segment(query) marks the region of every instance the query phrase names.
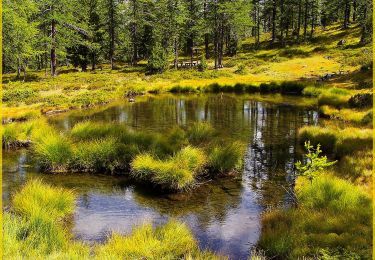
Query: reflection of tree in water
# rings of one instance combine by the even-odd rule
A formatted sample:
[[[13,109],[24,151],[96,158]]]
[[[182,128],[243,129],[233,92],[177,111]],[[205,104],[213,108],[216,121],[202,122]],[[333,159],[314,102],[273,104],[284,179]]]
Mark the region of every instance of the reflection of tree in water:
[[[207,227],[212,221],[223,222],[226,218],[228,211],[237,208],[241,200],[242,186],[240,180],[235,180],[232,178],[227,179],[217,180],[205,184],[189,192],[170,195],[162,195],[149,192],[139,186],[134,190],[134,200],[141,205],[145,207],[149,207],[157,211],[163,215],[167,215],[171,217],[182,217],[193,214],[197,218],[198,222],[202,227]]]
[[[250,183],[251,186],[260,191],[259,197],[261,205],[268,206],[275,206],[285,200],[285,191],[282,185],[285,185],[293,179],[293,170],[298,154],[297,132],[300,127],[305,124],[312,124],[316,120],[315,113],[288,106],[277,106],[264,103],[253,102],[249,101],[247,105],[249,109],[248,117],[249,117],[254,130],[251,135],[247,153],[245,159],[245,172],[244,177],[246,182]]]

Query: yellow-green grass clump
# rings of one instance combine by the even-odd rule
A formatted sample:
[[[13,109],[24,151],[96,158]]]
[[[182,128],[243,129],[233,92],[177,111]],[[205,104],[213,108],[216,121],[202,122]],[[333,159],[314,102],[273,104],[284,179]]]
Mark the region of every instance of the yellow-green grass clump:
[[[113,234],[106,243],[106,244],[97,248],[96,253],[96,257],[99,259],[176,259],[183,259],[186,254],[191,253],[197,250],[197,244],[193,236],[187,227],[183,224],[176,221],[171,221],[164,226],[153,228],[151,224],[146,224],[142,226],[135,228],[129,236],[123,236],[119,234]]]
[[[73,192],[65,189],[50,186],[38,180],[31,180],[14,196],[12,203],[12,211],[4,214],[3,222],[4,234],[4,258],[9,259],[56,259],[60,260],[71,259],[146,259],[225,259],[207,251],[200,251],[197,243],[192,234],[185,224],[172,220],[162,226],[153,229],[150,223],[134,228],[132,233],[128,236],[122,236],[118,234],[113,234],[106,243],[93,245],[92,247],[72,239],[72,235],[68,231],[66,219],[73,213],[75,205],[75,196]]]
[[[268,255],[282,259],[296,259],[302,257],[322,257],[322,254],[331,255],[338,255],[339,259],[371,259],[372,243],[372,203],[370,197],[358,187],[349,182],[330,175],[326,175],[314,179],[311,184],[308,180],[301,177],[297,180],[296,193],[298,204],[298,208],[282,209],[276,210],[265,213],[262,218],[262,233],[258,243]]]
[[[333,107],[326,105],[322,105],[319,109],[320,114],[324,116],[328,117],[332,119],[338,119],[347,122],[358,124],[365,126],[372,126],[372,110],[358,111],[358,110],[342,108],[344,109],[337,109]]]
[[[243,155],[245,148],[243,144],[239,142],[234,142],[227,145],[219,146],[215,146],[212,150],[209,156],[209,160],[208,167],[212,173],[217,174],[227,173],[240,170],[242,167],[243,159]]]
[[[55,172],[65,172],[68,170],[70,161],[71,161],[73,154],[73,150],[71,141],[63,135],[57,132],[53,132],[40,137],[34,146],[34,153],[38,161],[38,163],[44,171]]]
[[[299,131],[299,138],[302,143],[308,140],[310,140],[313,145],[321,144],[323,150],[329,153],[334,153],[336,156],[341,157],[345,155],[350,154],[359,150],[365,150],[372,149],[372,142],[373,138],[372,133],[372,129],[365,129],[349,127],[350,128],[340,129],[329,128],[314,126],[304,126]]]
[[[108,137],[117,137],[127,132],[127,128],[124,126],[119,124],[115,124],[96,122],[86,121],[75,124],[70,133],[71,137],[75,140],[79,141],[96,139]]]
[[[150,154],[143,154],[136,156],[134,160],[131,162],[132,174],[136,179],[145,180],[168,189],[179,190],[186,189],[194,185],[197,177],[203,169],[207,161],[206,157],[202,150],[189,146],[187,146],[173,156],[165,160],[161,160]]]
[[[187,133],[187,137],[190,143],[194,145],[200,145],[207,142],[211,140],[215,134],[215,130],[214,129],[209,123],[205,122],[197,122],[199,123],[195,123],[188,129]]]

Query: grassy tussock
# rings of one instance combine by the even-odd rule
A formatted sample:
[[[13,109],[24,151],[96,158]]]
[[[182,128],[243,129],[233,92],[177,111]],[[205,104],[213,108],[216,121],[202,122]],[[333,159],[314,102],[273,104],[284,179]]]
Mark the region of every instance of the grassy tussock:
[[[163,226],[154,229],[150,223],[136,228],[129,236],[125,237],[118,234],[113,234],[104,246],[99,247],[96,252],[96,257],[99,259],[162,259],[176,259],[183,258],[186,254],[194,251],[197,247],[196,242],[188,228],[183,224],[176,221],[172,221]]]
[[[43,183],[39,180],[29,181],[14,197],[13,200],[13,207],[16,212],[25,216],[29,218],[37,218],[57,220],[63,218],[63,217],[72,213],[74,209],[75,195],[70,191],[53,187]]]
[[[358,111],[351,109],[337,109],[326,105],[319,107],[319,111],[321,115],[328,117],[332,119],[338,119],[347,122],[349,122],[366,126],[371,126],[372,124],[372,110],[364,111]]]
[[[51,172],[65,172],[68,170],[69,164],[72,158],[73,153],[72,146],[70,140],[61,134],[55,132],[44,135],[44,137],[40,137],[40,139],[34,146],[34,152],[39,164],[43,170]]]
[[[187,146],[173,156],[165,160],[160,160],[149,154],[143,154],[139,155],[131,162],[132,174],[136,179],[145,180],[162,186],[169,189],[179,190],[191,187],[195,182],[197,176],[206,164],[206,156],[200,149]]]
[[[372,149],[372,142],[373,138],[371,129],[350,128],[340,129],[326,128],[314,126],[307,126],[299,129],[299,138],[302,143],[305,141],[310,140],[313,145],[321,144],[322,150],[329,153],[333,153],[339,157],[356,152],[356,151],[363,150]]]
[[[361,189],[346,181],[330,175],[326,175],[315,179],[311,184],[305,179],[299,178],[297,182],[297,196],[299,203],[299,207],[290,209],[272,211],[264,214],[262,218],[262,234],[258,244],[264,248],[269,256],[277,256],[283,259],[296,259],[303,256],[316,257],[321,257],[323,249],[333,250],[335,248],[341,248],[339,256],[343,259],[350,254],[355,259],[371,259],[372,244],[372,236],[371,222],[372,214],[372,205],[371,200],[365,192],[361,191]]]
[[[216,174],[219,173],[227,173],[239,170],[242,168],[243,156],[245,148],[243,144],[239,142],[234,142],[224,146],[218,146],[213,148],[209,156],[209,167],[211,171]]]
[[[115,137],[120,135],[127,131],[128,130],[124,126],[117,124],[102,123],[86,121],[87,122],[82,122],[75,124],[70,133],[71,137],[75,140],[80,141],[90,140],[108,137]]]
[[[205,143],[211,140],[215,134],[215,131],[213,127],[208,123],[204,122],[199,122],[194,124],[188,129],[187,133],[187,137],[190,143],[194,145],[199,145],[203,143]]]
[[[367,150],[365,151],[358,151],[351,155],[346,155],[340,160],[338,172],[339,175],[347,179],[349,179],[358,184],[370,185],[366,188],[370,189],[372,184],[372,165],[373,155],[371,150]]]
[[[75,197],[71,191],[50,186],[38,180],[34,180],[27,183],[15,196],[13,202],[13,213],[4,213],[3,222],[4,234],[4,258],[9,259],[55,259],[59,260],[72,259],[147,259],[224,259],[208,251],[200,251],[196,241],[188,228],[182,223],[173,220],[162,226],[155,228],[150,224],[146,224],[139,227],[135,227],[129,236],[122,236],[114,233],[105,244],[97,244],[91,247],[74,240],[66,227],[65,219],[74,211]]]
[[[79,143],[74,146],[73,154],[70,167],[75,170],[87,171],[92,172],[107,171],[114,172],[114,170],[120,168],[124,168],[121,164],[127,161],[123,162],[119,157],[120,153],[125,151],[125,149],[121,151],[119,150],[119,146],[114,138],[105,138],[107,139],[96,140],[84,142]]]

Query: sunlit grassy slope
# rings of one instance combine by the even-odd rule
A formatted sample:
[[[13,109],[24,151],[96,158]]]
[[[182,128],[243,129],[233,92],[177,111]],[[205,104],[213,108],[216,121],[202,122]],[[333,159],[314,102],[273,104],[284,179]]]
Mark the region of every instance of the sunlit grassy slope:
[[[3,88],[4,118],[31,118],[50,110],[63,110],[90,106],[103,103],[123,97],[128,91],[147,92],[164,92],[176,86],[188,86],[194,88],[201,88],[216,83],[223,85],[233,85],[237,83],[242,83],[258,85],[263,82],[271,82],[292,81],[296,80],[314,82],[320,77],[328,73],[343,73],[343,75],[324,83],[338,87],[353,88],[359,84],[366,84],[371,78],[371,73],[360,71],[360,69],[371,61],[372,53],[371,46],[359,46],[359,28],[353,28],[343,31],[337,26],[332,26],[323,31],[317,31],[316,36],[312,42],[292,45],[287,45],[283,47],[271,46],[268,40],[270,35],[264,34],[259,50],[254,50],[253,45],[254,39],[250,38],[242,42],[239,53],[234,57],[224,57],[224,68],[219,70],[213,70],[213,60],[208,60],[210,66],[207,71],[201,72],[194,69],[175,70],[171,69],[161,74],[147,75],[145,68],[146,61],[141,61],[137,67],[133,67],[123,64],[119,64],[117,69],[111,71],[108,65],[102,65],[102,69],[94,72],[81,72],[70,67],[59,67],[58,76],[53,78],[41,71],[30,71],[25,82],[17,81],[14,74],[8,74],[3,77]],[[346,43],[343,47],[336,45],[340,39],[345,39]]]

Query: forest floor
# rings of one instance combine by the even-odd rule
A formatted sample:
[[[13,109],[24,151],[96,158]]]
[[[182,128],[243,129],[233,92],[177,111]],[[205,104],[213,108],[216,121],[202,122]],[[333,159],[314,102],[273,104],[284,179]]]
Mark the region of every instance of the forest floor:
[[[322,84],[346,89],[352,94],[365,91],[358,89],[369,88],[372,77],[372,72],[366,69],[372,58],[372,47],[368,45],[358,45],[360,28],[355,27],[342,31],[339,26],[332,26],[323,31],[317,31],[316,36],[312,42],[292,45],[287,45],[282,48],[274,46],[268,41],[269,35],[264,35],[258,50],[253,49],[254,39],[250,38],[242,42],[239,52],[236,56],[224,58],[224,68],[217,70],[213,70],[213,59],[208,60],[209,69],[201,72],[196,69],[170,69],[161,74],[147,75],[146,70],[146,61],[140,61],[137,67],[117,64],[116,70],[110,70],[109,64],[103,64],[95,71],[82,72],[72,67],[59,67],[58,76],[52,77],[43,71],[29,71],[24,82],[16,79],[16,74],[3,74],[3,119],[26,119],[38,116],[49,111],[63,111],[76,108],[89,107],[122,98],[130,91],[146,93],[156,93],[165,92],[177,87],[188,87],[194,89],[201,89],[213,84],[218,84],[222,86],[232,86],[238,83],[257,85],[267,82],[300,81],[315,86],[317,81],[327,74],[337,73],[335,77],[319,84],[320,89]],[[338,45],[339,40],[346,40],[343,46]]]

